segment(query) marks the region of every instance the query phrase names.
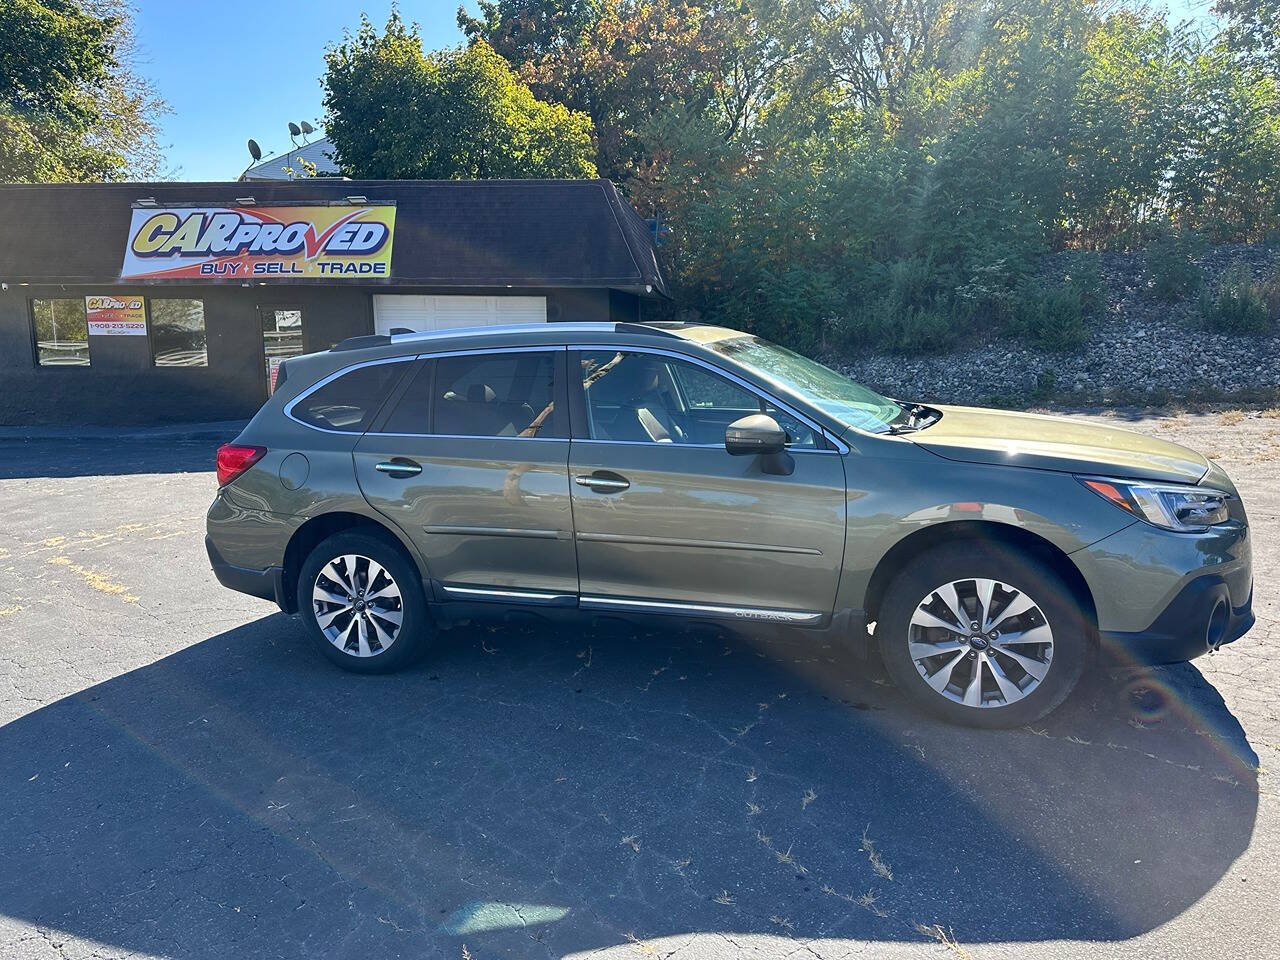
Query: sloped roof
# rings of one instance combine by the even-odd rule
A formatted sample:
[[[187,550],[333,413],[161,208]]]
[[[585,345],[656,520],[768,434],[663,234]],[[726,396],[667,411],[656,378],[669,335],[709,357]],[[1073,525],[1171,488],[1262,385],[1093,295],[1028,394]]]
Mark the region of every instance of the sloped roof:
[[[266,158],[252,165],[241,174],[240,181],[277,180],[292,180],[286,168],[299,172],[303,172],[302,160],[315,166],[317,176],[339,176],[338,164],[332,157],[332,145],[328,138],[322,138],[318,140],[275,156]]]
[[[371,203],[396,202],[397,208],[391,277],[367,282],[386,286],[529,287],[602,287],[667,296],[667,290],[646,225],[608,180],[363,181],[297,180],[256,182],[0,185],[0,281],[39,283],[110,283],[120,275],[134,201],[153,197],[157,206],[190,205],[225,206],[251,194],[259,205],[341,200],[348,196],[363,196]],[[329,283],[334,281],[305,279],[272,283]]]

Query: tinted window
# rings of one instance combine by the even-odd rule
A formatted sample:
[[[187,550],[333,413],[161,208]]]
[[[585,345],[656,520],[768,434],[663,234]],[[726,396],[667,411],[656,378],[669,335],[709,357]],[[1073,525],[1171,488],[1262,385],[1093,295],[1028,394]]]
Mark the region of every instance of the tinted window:
[[[773,417],[788,434],[788,445],[794,448],[813,448],[818,445],[813,429],[748,389],[697,364],[654,354],[602,351],[579,354],[590,437],[595,439],[683,444],[722,444],[726,426],[743,416],[764,412]]]
[[[170,366],[203,367],[208,365],[206,347],[205,317],[203,301],[196,299],[152,299],[149,303],[155,366]]]
[[[331,381],[296,403],[291,414],[302,422],[325,429],[347,432],[363,432],[391,388],[406,371],[409,361],[377,364],[358,368]]]
[[[72,299],[35,299],[31,305],[38,360],[39,365],[75,365],[88,366],[90,362],[85,298]]]
[[[426,366],[405,393],[384,429],[389,433],[423,433],[457,436],[558,438],[566,436],[562,412],[554,401],[554,352],[528,351],[508,353],[443,357]]]

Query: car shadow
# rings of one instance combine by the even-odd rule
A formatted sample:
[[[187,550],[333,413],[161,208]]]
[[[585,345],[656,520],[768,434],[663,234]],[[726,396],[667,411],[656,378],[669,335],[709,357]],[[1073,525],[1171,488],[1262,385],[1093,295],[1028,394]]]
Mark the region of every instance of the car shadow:
[[[105,437],[64,438],[0,436],[0,479],[84,477],[195,472],[210,472],[214,469],[217,446],[235,437],[234,431],[230,435],[167,438],[123,437],[114,439]]]
[[[1189,664],[1134,682],[1099,680],[1041,725],[1014,731],[981,733],[915,717],[863,661],[801,633],[751,641],[708,628],[488,624],[444,631],[429,661],[393,677],[358,677],[335,670],[312,651],[295,620],[273,614],[32,712],[0,728],[0,913],[27,922],[52,940],[68,933],[119,948],[180,958],[275,956],[461,956],[557,956],[624,942],[704,932],[913,942],[941,934],[963,942],[1129,938],[1178,916],[1214,886],[1249,844],[1257,810],[1256,757],[1214,689]]]

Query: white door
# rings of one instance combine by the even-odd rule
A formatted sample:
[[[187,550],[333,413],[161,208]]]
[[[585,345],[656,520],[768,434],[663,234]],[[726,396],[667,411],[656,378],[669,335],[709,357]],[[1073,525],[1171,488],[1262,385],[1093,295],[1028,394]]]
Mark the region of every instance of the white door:
[[[386,295],[374,295],[375,333],[388,335],[394,327],[418,331],[430,331],[475,326],[546,322],[546,298],[538,296]]]

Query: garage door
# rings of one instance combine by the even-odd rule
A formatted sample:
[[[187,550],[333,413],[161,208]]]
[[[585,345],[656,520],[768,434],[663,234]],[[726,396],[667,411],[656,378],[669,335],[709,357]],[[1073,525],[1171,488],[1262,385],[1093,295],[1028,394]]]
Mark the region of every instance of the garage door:
[[[521,323],[546,322],[546,297],[537,296],[374,295],[375,331],[380,334],[390,333],[393,328],[404,328],[416,331],[431,331],[463,327]]]

